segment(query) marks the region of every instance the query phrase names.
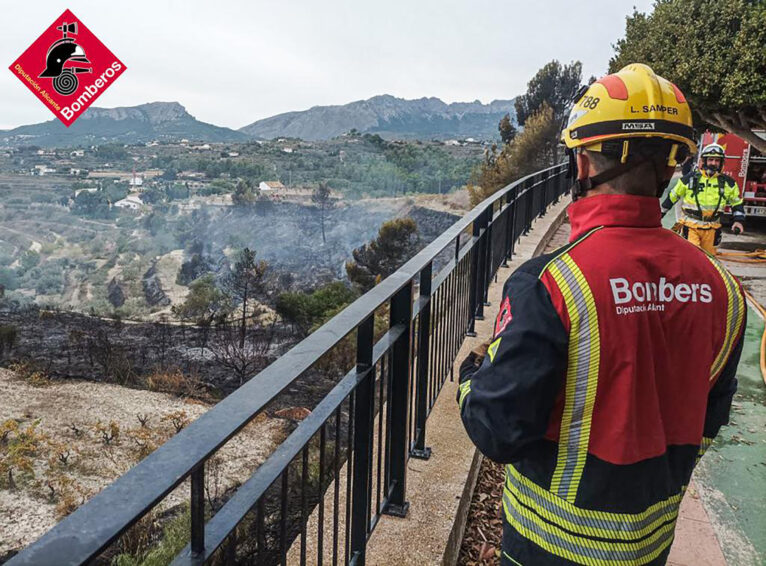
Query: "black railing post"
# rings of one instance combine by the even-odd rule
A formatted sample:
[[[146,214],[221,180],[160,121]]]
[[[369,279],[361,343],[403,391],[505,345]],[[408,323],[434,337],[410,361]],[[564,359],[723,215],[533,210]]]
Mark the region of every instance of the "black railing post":
[[[516,223],[517,238],[520,238],[526,231],[526,221],[525,217],[526,213],[526,188],[528,183],[524,181],[517,189],[517,195],[516,204],[517,208]]]
[[[545,216],[547,209],[548,204],[550,201],[549,196],[553,183],[553,172],[545,172],[545,181],[543,189],[539,206],[540,206],[539,217]]]
[[[481,233],[477,251],[479,256],[478,261],[476,299],[476,303],[475,320],[484,320],[485,287],[487,283],[487,264],[488,232],[488,218],[487,209],[479,215],[479,220]]]
[[[482,299],[482,317],[483,315],[483,307],[492,306],[488,299],[488,290],[492,274],[493,240],[493,227],[494,211],[492,206],[486,210],[485,230],[484,249],[485,263]]]
[[[353,484],[351,518],[351,545],[350,554],[356,565],[363,566],[365,562],[365,555],[370,513],[370,500],[369,495],[371,487],[371,454],[373,438],[374,388],[375,374],[372,368],[374,329],[374,314],[368,317],[357,329],[357,375],[360,380],[355,391],[354,424]]]
[[[525,220],[524,235],[528,234],[531,228],[533,219],[533,207],[534,187],[538,179],[538,175],[536,173],[528,182],[525,191]]]
[[[204,461],[191,474],[191,500],[190,504],[191,524],[191,552],[193,556],[197,556],[203,553],[205,548],[205,528],[204,505]]]
[[[391,298],[390,327],[404,324],[404,331],[396,340],[392,348],[391,357],[391,409],[390,477],[390,497],[384,513],[404,518],[408,512],[409,504],[406,500],[406,481],[407,457],[409,452],[407,422],[409,403],[408,394],[409,390],[411,365],[411,342],[412,292],[413,284],[411,279]]]
[[[479,248],[479,237],[481,233],[480,216],[473,221],[472,240],[470,251],[471,256],[469,278],[469,323],[466,335],[470,337],[475,337],[475,322],[476,318],[478,278],[480,249]]]
[[[429,344],[430,339],[431,302],[432,280],[432,261],[420,273],[419,295],[421,303],[418,331],[418,358],[416,384],[415,419],[415,443],[410,453],[412,457],[420,459],[429,459],[431,455],[431,448],[425,446],[426,424],[428,409]]]
[[[511,216],[512,208],[510,196],[511,192],[507,192],[504,198],[504,208],[502,214],[504,214],[506,221],[506,226],[502,260],[501,267],[508,267],[508,261],[510,257],[510,247],[512,238],[511,231]]]
[[[511,206],[509,220],[509,239],[510,239],[507,257],[509,261],[512,260],[513,254],[515,250],[517,218],[518,206],[518,187],[514,187],[509,195],[511,199]]]

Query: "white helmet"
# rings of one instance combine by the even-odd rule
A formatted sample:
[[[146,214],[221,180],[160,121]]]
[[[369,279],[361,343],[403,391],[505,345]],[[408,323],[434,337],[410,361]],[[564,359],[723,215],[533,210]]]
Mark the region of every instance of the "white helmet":
[[[702,163],[702,169],[705,170],[708,175],[712,175],[721,171],[723,163],[725,159],[725,151],[723,147],[717,143],[711,143],[703,148],[700,154],[700,158]],[[719,165],[716,166],[708,165],[707,158],[711,158],[709,157],[718,158],[721,160]]]
[[[711,143],[703,148],[700,155],[703,159],[707,157],[718,157],[725,160],[725,152],[723,147],[717,143]]]

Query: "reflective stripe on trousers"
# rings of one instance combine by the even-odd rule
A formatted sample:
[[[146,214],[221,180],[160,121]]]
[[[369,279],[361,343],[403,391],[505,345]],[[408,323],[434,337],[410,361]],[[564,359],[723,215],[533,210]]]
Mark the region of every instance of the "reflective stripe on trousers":
[[[506,480],[503,498],[503,505],[506,521],[520,534],[552,554],[580,564],[603,566],[621,564],[646,564],[658,557],[672,543],[675,525],[682,494],[678,494],[652,505],[641,513],[629,514],[605,512],[579,508],[534,483],[510,465],[506,467]]]

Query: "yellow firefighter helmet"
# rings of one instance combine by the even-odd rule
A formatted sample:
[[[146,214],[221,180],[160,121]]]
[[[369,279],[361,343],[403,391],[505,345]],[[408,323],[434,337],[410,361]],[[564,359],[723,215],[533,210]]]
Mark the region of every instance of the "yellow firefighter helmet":
[[[594,151],[600,151],[602,142],[609,140],[629,140],[635,138],[661,138],[683,144],[692,154],[697,151],[694,134],[691,110],[684,95],[676,85],[657,75],[648,65],[636,63],[626,66],[618,72],[604,77],[581,90],[576,99],[562,134],[562,141],[569,149],[584,148]],[[674,165],[679,145],[673,144],[672,152],[668,157],[668,165]],[[624,147],[623,161],[629,150],[627,142]],[[687,153],[684,149],[679,155]]]

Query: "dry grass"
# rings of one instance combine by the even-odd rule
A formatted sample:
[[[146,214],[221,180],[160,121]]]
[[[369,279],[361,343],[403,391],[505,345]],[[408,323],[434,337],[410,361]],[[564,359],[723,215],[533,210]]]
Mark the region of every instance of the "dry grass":
[[[0,555],[29,544],[65,516],[149,454],[206,411],[210,405],[199,400],[156,392],[126,388],[118,385],[71,380],[56,380],[41,389],[30,378],[22,379],[9,371],[0,369],[0,462],[6,462],[10,452],[15,460],[12,474],[15,486],[7,485],[9,463],[4,465],[0,480]],[[217,472],[218,491],[223,492],[241,484],[287,434],[290,425],[283,419],[273,419],[263,415],[246,427],[217,453],[221,463]],[[188,486],[183,486],[163,501],[157,512],[176,507],[188,498]]]
[[[16,362],[10,365],[10,370],[14,372],[18,379],[20,379],[26,382],[33,387],[46,387],[50,385],[51,381],[46,373],[37,366],[34,362],[28,361],[23,361],[19,362]]]
[[[174,368],[163,370],[158,370],[146,378],[146,386],[150,391],[168,393],[179,397],[202,398],[207,398],[206,392],[201,382],[196,376],[184,374],[180,369]]]

